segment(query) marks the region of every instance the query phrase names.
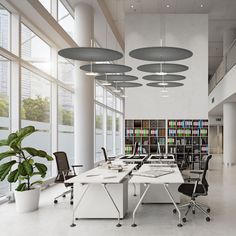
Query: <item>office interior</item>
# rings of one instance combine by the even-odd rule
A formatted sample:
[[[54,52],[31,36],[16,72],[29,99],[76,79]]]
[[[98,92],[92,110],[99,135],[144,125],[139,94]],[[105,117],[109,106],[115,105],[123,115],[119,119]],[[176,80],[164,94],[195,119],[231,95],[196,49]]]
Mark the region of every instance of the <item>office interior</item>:
[[[85,236],[100,235],[200,235],[235,235],[236,228],[234,217],[236,209],[235,201],[236,169],[236,84],[235,79],[236,65],[236,1],[232,0],[23,0],[0,0],[0,196],[0,225],[1,235],[81,235]]]

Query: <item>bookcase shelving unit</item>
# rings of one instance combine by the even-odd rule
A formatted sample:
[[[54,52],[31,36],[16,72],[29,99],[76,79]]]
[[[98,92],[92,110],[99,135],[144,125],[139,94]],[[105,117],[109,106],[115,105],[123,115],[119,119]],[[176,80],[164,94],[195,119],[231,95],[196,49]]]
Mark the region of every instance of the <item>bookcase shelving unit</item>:
[[[168,153],[171,153],[175,155],[176,160],[180,160],[186,158],[187,158],[192,165],[192,169],[201,169],[203,166],[203,156],[208,155],[208,120],[168,120],[167,124],[168,126],[167,132],[168,136],[167,140],[168,148]]]
[[[160,144],[161,152],[165,153],[166,151],[166,121],[164,120],[126,120],[125,123],[125,153],[127,154],[131,154],[133,153],[134,143],[137,142],[139,143],[139,148],[138,153],[143,154],[157,153],[157,143],[159,142]]]
[[[163,153],[169,153],[174,155],[176,160],[180,161],[186,158],[189,160],[193,169],[201,169],[203,166],[203,156],[208,155],[208,120],[186,120],[188,119],[180,120],[140,120],[125,120],[125,154],[132,154],[135,142],[139,142],[139,148],[138,152],[141,154],[153,154],[157,153],[157,144],[159,141],[162,154]]]

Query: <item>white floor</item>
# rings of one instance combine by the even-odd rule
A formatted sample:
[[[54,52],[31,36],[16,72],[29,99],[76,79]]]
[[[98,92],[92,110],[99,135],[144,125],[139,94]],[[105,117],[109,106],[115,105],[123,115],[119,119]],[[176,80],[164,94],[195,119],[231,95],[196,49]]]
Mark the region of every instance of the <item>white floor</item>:
[[[110,236],[127,235],[131,236],[158,235],[184,235],[189,236],[198,235],[224,235],[231,236],[236,235],[236,166],[230,167],[223,167],[221,163],[222,157],[214,156],[210,164],[210,170],[208,176],[208,181],[210,185],[209,193],[208,197],[202,198],[201,201],[210,205],[212,210],[210,214],[212,219],[209,223],[205,221],[205,217],[200,213],[197,212],[196,215],[189,214],[188,220],[181,229],[177,227],[177,216],[172,214],[173,206],[168,204],[160,204],[142,205],[138,211],[137,216],[137,222],[138,226],[135,228],[130,227],[132,220],[132,211],[139,197],[130,196],[129,201],[129,211],[127,217],[122,222],[122,227],[119,228],[115,227],[116,220],[79,220],[75,228],[70,228],[71,218],[71,207],[69,204],[68,199],[62,200],[56,205],[53,204],[53,197],[60,193],[64,186],[56,186],[42,192],[39,210],[31,213],[21,214],[15,213],[15,204],[6,204],[0,205],[0,236],[7,236],[68,236],[77,235],[84,236]],[[132,186],[130,186],[130,194],[132,193]],[[183,202],[187,199],[182,198]]]

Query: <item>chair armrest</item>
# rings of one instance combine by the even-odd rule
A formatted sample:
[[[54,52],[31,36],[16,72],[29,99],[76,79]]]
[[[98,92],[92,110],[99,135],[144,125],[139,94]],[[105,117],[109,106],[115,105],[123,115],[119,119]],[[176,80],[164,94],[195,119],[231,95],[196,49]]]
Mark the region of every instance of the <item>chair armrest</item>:
[[[71,165],[73,170],[74,175],[76,175],[75,168],[76,167],[83,167],[83,165]]]

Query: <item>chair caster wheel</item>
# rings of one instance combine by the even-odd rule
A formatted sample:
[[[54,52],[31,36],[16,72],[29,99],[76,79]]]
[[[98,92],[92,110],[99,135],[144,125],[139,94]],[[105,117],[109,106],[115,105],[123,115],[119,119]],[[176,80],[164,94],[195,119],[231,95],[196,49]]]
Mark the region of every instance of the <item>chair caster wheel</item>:
[[[180,223],[176,226],[180,227],[184,226]]]
[[[176,214],[177,210],[175,209],[173,209],[173,213]]]
[[[130,226],[132,227],[136,227],[138,225],[134,223]]]
[[[66,198],[66,195],[61,196],[64,198]]]
[[[193,209],[192,214],[195,214],[195,210],[194,211]]]
[[[181,220],[185,223],[187,222],[185,221],[187,221],[185,217]]]
[[[135,197],[138,195],[136,194],[132,195]]]
[[[116,226],[117,227],[121,227],[122,226],[119,222]]]
[[[57,204],[58,202],[58,200],[54,200],[54,204]]]
[[[70,205],[73,205],[73,201],[70,201]]]
[[[75,227],[76,225],[77,224],[73,223],[69,226],[71,227]]]
[[[210,217],[206,217],[206,221],[209,222],[210,221]]]
[[[207,208],[207,212],[210,213],[211,209],[210,211],[210,208]]]
[[[75,220],[79,220],[79,218],[75,218]]]

